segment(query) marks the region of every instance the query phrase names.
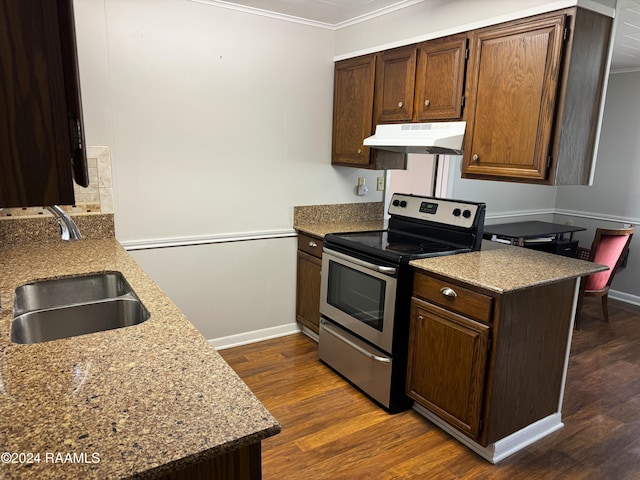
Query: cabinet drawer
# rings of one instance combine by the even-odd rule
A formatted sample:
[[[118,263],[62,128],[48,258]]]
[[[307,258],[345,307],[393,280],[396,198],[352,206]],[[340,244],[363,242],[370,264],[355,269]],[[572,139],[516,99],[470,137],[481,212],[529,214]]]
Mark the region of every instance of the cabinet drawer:
[[[323,247],[322,240],[316,237],[310,236],[305,234],[299,233],[298,236],[298,249],[309,254],[318,258],[322,258],[322,251]]]
[[[421,298],[447,309],[487,323],[491,321],[493,302],[493,298],[489,296],[476,292],[460,286],[419,273],[415,273],[414,296]]]

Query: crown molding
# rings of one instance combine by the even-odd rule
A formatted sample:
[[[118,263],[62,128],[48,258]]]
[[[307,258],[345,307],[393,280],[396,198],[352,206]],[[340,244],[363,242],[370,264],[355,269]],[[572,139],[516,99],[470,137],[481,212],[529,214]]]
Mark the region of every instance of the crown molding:
[[[346,21],[335,24],[310,20],[290,15],[270,11],[254,7],[240,5],[222,0],[187,0],[196,3],[210,5],[250,14],[262,16],[276,19],[334,31],[396,11],[424,1],[425,0],[401,0],[390,6],[382,8],[368,14],[353,18]]]

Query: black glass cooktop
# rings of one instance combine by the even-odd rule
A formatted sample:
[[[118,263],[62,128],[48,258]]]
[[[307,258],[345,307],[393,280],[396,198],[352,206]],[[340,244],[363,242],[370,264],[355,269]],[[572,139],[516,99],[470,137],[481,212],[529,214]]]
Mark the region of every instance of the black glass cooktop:
[[[371,256],[380,257],[400,263],[415,259],[464,252],[470,249],[419,236],[410,235],[390,230],[383,230],[379,231],[373,231],[330,234],[325,237],[325,244],[332,245],[337,245],[356,253],[360,251]]]

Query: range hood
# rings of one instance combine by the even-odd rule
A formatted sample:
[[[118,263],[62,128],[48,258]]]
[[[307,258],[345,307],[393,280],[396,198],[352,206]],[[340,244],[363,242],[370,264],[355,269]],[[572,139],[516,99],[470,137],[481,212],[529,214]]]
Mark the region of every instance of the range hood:
[[[372,148],[402,153],[442,154],[447,155],[461,155],[466,122],[439,122],[435,123],[380,124],[376,126],[375,134],[365,139],[363,144]]]

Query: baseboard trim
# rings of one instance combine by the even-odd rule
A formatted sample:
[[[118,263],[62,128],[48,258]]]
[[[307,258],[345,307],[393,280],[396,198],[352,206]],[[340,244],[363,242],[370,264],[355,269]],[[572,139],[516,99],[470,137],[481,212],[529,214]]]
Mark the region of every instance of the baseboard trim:
[[[554,209],[539,209],[537,210],[525,210],[505,212],[495,212],[491,214],[486,214],[486,220],[505,219],[522,217],[533,216],[550,215],[558,212]]]
[[[301,332],[299,325],[295,322],[289,324],[238,334],[208,340],[209,344],[217,350],[221,350],[229,348],[253,343],[274,338],[285,336]]]
[[[484,447],[474,441],[450,425],[428,410],[418,404],[414,403],[413,409],[469,448],[473,451],[493,464],[497,463],[511,455],[525,448],[529,445],[557,430],[563,427],[560,413],[556,413],[548,416],[494,443]]]
[[[612,299],[635,305],[640,306],[640,296],[634,295],[619,291],[614,290],[610,290],[608,296]]]
[[[560,215],[579,218],[583,218],[600,221],[607,221],[607,222],[637,225],[640,224],[640,218],[636,217],[629,217],[612,215],[593,212],[578,211],[562,209],[557,209],[552,213]]]
[[[494,212],[485,216],[487,220],[505,219],[517,217],[521,217],[545,215],[549,214],[580,218],[615,223],[638,225],[640,224],[640,218],[636,217],[632,217],[618,216],[593,212],[579,211],[564,209],[555,209],[524,210],[503,212]]]

